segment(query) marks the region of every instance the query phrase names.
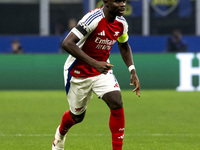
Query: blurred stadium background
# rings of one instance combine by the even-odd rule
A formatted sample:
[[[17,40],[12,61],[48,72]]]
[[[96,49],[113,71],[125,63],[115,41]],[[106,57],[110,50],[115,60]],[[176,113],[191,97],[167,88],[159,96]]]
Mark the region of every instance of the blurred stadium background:
[[[126,126],[124,150],[199,150],[200,130],[199,108],[200,104],[199,98],[200,82],[200,0],[127,0],[127,6],[125,16],[129,25],[129,42],[132,48],[134,61],[141,84],[141,97],[139,98],[130,92],[133,87],[129,87],[129,73],[120,55],[116,44],[112,47],[110,59],[114,66],[113,69],[122,89],[126,117],[127,121]],[[63,39],[69,31],[69,21],[72,19],[79,20],[86,13],[93,8],[102,6],[102,0],[0,0],[0,123],[0,149],[19,150],[50,150],[55,130],[60,120],[63,113],[67,108],[67,102],[64,90],[63,73],[63,66],[68,54],[63,52],[60,46]],[[88,107],[87,116],[83,123],[76,126],[70,131],[66,146],[68,150],[76,149],[89,150],[106,150],[111,149],[110,132],[107,125],[108,123],[109,111],[104,103],[100,101],[94,96]],[[183,53],[177,52],[171,53],[166,51],[167,39],[175,29],[181,30],[184,39],[187,43],[188,47],[187,51]],[[22,54],[13,54],[11,51],[11,42],[14,40],[20,40],[24,53]]]
[[[67,54],[62,55],[60,45],[63,39],[69,31],[69,20],[73,19],[78,21],[86,13],[90,10],[103,5],[102,0],[16,0],[0,0],[0,65],[1,70],[0,89],[63,89],[62,68]],[[125,16],[129,25],[129,42],[132,48],[136,65],[143,89],[173,89],[191,91],[196,90],[200,90],[200,82],[199,78],[200,74],[199,56],[200,46],[200,0],[175,0],[171,1],[165,0],[128,0]],[[175,29],[181,30],[184,40],[187,42],[188,48],[187,52],[178,55],[178,53],[169,53],[166,51],[167,39]],[[116,43],[111,51],[112,54],[111,59],[115,65],[114,69],[121,83],[121,87],[125,89],[130,88],[127,83],[129,82],[128,72],[122,61],[118,51]],[[11,55],[11,42],[14,40],[19,40],[25,53],[24,55]],[[121,67],[124,72],[117,70],[117,66]],[[186,63],[187,67],[180,67]],[[50,56],[45,54],[52,54]]]

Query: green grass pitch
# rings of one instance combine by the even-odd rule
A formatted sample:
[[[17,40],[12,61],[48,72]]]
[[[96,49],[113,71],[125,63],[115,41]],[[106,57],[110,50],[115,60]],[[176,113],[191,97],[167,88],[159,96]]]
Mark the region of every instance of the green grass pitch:
[[[200,150],[200,92],[179,92],[167,90],[142,90],[140,98],[130,91],[122,90],[122,96],[125,110],[126,124],[123,150]],[[65,91],[55,91],[0,91],[0,150],[50,150],[55,131],[61,120],[62,115],[68,108],[68,103],[65,97]],[[105,104],[94,95],[89,104],[86,116],[83,122],[73,127],[69,132],[66,140],[65,149],[68,150],[111,150],[111,138],[108,126],[109,118],[109,110]]]

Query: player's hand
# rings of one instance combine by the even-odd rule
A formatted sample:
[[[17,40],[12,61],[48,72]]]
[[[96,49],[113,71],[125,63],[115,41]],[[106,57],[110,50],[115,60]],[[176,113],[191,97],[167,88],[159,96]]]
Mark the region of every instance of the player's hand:
[[[94,68],[101,73],[106,74],[108,73],[108,71],[112,66],[113,68],[113,65],[109,63],[101,61],[100,60]]]
[[[135,94],[138,95],[140,98],[140,83],[136,73],[135,70],[132,70],[131,73],[131,79],[130,77],[131,83],[130,84],[131,86],[135,85],[135,89],[132,91],[137,93]]]

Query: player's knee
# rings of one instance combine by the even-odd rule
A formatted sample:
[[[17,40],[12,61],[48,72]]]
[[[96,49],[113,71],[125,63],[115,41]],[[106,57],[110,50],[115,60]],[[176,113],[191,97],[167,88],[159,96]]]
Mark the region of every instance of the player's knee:
[[[82,122],[84,118],[75,118],[72,120],[74,120],[76,124]]]
[[[72,118],[75,122],[76,124],[82,122],[84,118],[85,114],[85,112],[79,115],[75,115],[72,113],[70,113]]]
[[[118,100],[120,101],[114,101],[110,104],[109,108],[110,106],[110,109],[114,110],[119,109],[123,107],[123,103],[122,100]]]
[[[119,109],[123,107],[123,101],[122,103],[121,93],[119,91],[115,91],[113,92],[107,93],[103,96],[102,100],[103,99],[111,110],[114,110]]]

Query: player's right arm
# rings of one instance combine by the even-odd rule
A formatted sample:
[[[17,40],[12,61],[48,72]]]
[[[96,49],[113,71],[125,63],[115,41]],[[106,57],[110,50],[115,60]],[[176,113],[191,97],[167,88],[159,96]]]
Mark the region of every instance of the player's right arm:
[[[110,64],[106,62],[101,61],[97,61],[89,56],[76,45],[77,41],[78,43],[80,39],[72,32],[70,32],[66,38],[64,40],[62,44],[62,48],[64,49],[70,54],[76,58],[77,58],[84,61],[90,65],[94,68],[101,73],[106,74],[108,71],[113,65]]]
[[[76,58],[84,61],[101,73],[102,73],[106,74],[108,71],[111,66],[112,68],[112,65],[106,62],[97,61],[85,53],[81,48],[84,41],[95,29],[98,23],[99,16],[100,18],[101,16],[101,12],[100,8],[95,10],[88,13],[78,22],[77,26],[73,28],[66,38],[64,40],[62,44],[63,49],[64,49],[70,54]]]

